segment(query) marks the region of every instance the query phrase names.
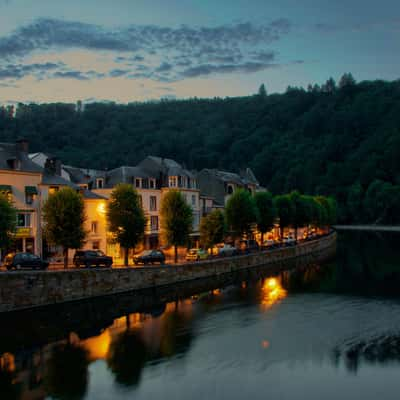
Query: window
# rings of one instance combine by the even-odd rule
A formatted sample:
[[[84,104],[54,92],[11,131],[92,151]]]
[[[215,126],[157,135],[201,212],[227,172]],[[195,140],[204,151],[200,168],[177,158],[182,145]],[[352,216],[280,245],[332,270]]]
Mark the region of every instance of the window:
[[[232,185],[228,185],[227,188],[227,192],[228,194],[232,194],[233,192],[233,186]]]
[[[26,204],[31,205],[34,201],[34,195],[30,193],[26,193],[25,196],[25,200]]]
[[[153,231],[158,230],[158,216],[151,216],[150,219],[151,230]]]
[[[149,188],[149,182],[147,178],[143,178],[145,179],[142,179],[142,188],[147,189]]]
[[[150,196],[150,211],[157,211],[157,197],[155,196]]]
[[[154,189],[156,185],[155,184],[155,180],[154,179],[150,179],[150,183],[149,181],[150,187],[152,189]]]
[[[135,187],[137,188],[141,188],[141,180],[140,178],[136,178],[135,181]]]
[[[196,196],[194,195],[192,195],[192,206],[194,206],[195,208],[196,204]]]
[[[31,227],[31,214],[29,213],[18,213],[17,216],[17,227]]]
[[[177,177],[175,176],[170,176],[169,179],[169,187],[177,187]]]
[[[143,202],[142,197],[140,194],[138,197],[140,207],[143,207]]]
[[[91,233],[96,234],[97,234],[98,230],[98,222],[96,221],[92,221],[91,226]]]
[[[96,186],[98,189],[102,189],[104,186],[104,180],[103,178],[100,178],[96,179]]]
[[[100,246],[100,241],[93,241],[92,244],[92,249],[95,250],[99,250]],[[95,253],[92,255],[96,256],[99,254]]]
[[[49,189],[49,193],[50,195],[55,193],[58,192],[59,188],[58,186],[50,186]]]

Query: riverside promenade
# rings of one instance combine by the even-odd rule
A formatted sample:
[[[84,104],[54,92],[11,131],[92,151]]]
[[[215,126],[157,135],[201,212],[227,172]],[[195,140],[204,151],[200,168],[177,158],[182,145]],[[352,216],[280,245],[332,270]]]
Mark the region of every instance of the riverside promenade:
[[[194,263],[160,266],[108,269],[99,268],[52,271],[16,271],[0,273],[0,313],[20,310],[123,293],[177,284],[226,275],[266,272],[275,272],[318,263],[332,257],[336,252],[336,232],[334,231],[328,235],[309,241],[300,243],[294,246],[259,252],[246,255],[215,259]]]

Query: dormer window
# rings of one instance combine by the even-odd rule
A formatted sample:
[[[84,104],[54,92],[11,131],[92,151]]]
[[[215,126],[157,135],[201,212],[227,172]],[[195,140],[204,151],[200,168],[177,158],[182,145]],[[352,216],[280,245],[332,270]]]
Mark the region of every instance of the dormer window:
[[[169,179],[169,187],[177,187],[178,180],[176,176],[170,176]]]
[[[134,184],[136,188],[141,188],[141,184],[142,180],[139,178],[135,178],[135,184]]]
[[[97,178],[96,181],[96,185],[97,189],[102,189],[104,186],[104,179],[102,178]]]
[[[150,189],[155,189],[156,185],[155,179],[150,179],[149,181],[149,185]]]
[[[229,184],[227,186],[227,192],[228,194],[232,194],[234,190],[233,185]]]
[[[7,163],[10,169],[19,170],[21,169],[21,161],[15,158],[7,160]]]

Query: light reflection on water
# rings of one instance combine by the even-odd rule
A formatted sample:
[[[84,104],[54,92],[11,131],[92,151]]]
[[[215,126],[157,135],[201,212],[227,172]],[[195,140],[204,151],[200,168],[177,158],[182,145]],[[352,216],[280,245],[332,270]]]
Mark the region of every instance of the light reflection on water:
[[[189,298],[159,305],[146,313],[133,313],[121,316],[98,329],[71,332],[63,339],[51,340],[52,332],[48,332],[48,339],[45,345],[31,345],[28,337],[25,345],[12,348],[0,355],[0,399],[43,399],[47,398],[99,400],[106,399],[238,399],[249,398],[318,399],[357,398],[370,399],[397,399],[400,387],[400,306],[399,297],[391,291],[396,285],[390,286],[390,297],[371,293],[372,288],[385,287],[385,269],[389,271],[392,281],[400,252],[391,252],[390,258],[371,259],[358,249],[362,264],[354,259],[354,246],[339,255],[337,265],[316,266],[294,272],[288,272],[256,281],[245,281],[233,286],[203,292]],[[365,241],[360,241],[361,248],[367,248]]]

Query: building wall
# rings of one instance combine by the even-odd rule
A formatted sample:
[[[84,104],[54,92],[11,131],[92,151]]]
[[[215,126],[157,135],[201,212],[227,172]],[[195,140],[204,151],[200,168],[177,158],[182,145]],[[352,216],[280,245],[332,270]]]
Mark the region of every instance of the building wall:
[[[34,253],[40,255],[41,255],[41,214],[40,193],[39,184],[41,180],[41,175],[42,174],[11,170],[13,171],[0,170],[0,185],[12,185],[12,201],[14,206],[17,210],[17,212],[28,212],[31,216],[30,229],[17,229],[17,238],[22,240],[22,242],[26,242],[26,239],[33,238],[34,242]],[[25,196],[25,186],[35,186],[38,190],[39,195],[36,195],[32,204],[27,204]]]

